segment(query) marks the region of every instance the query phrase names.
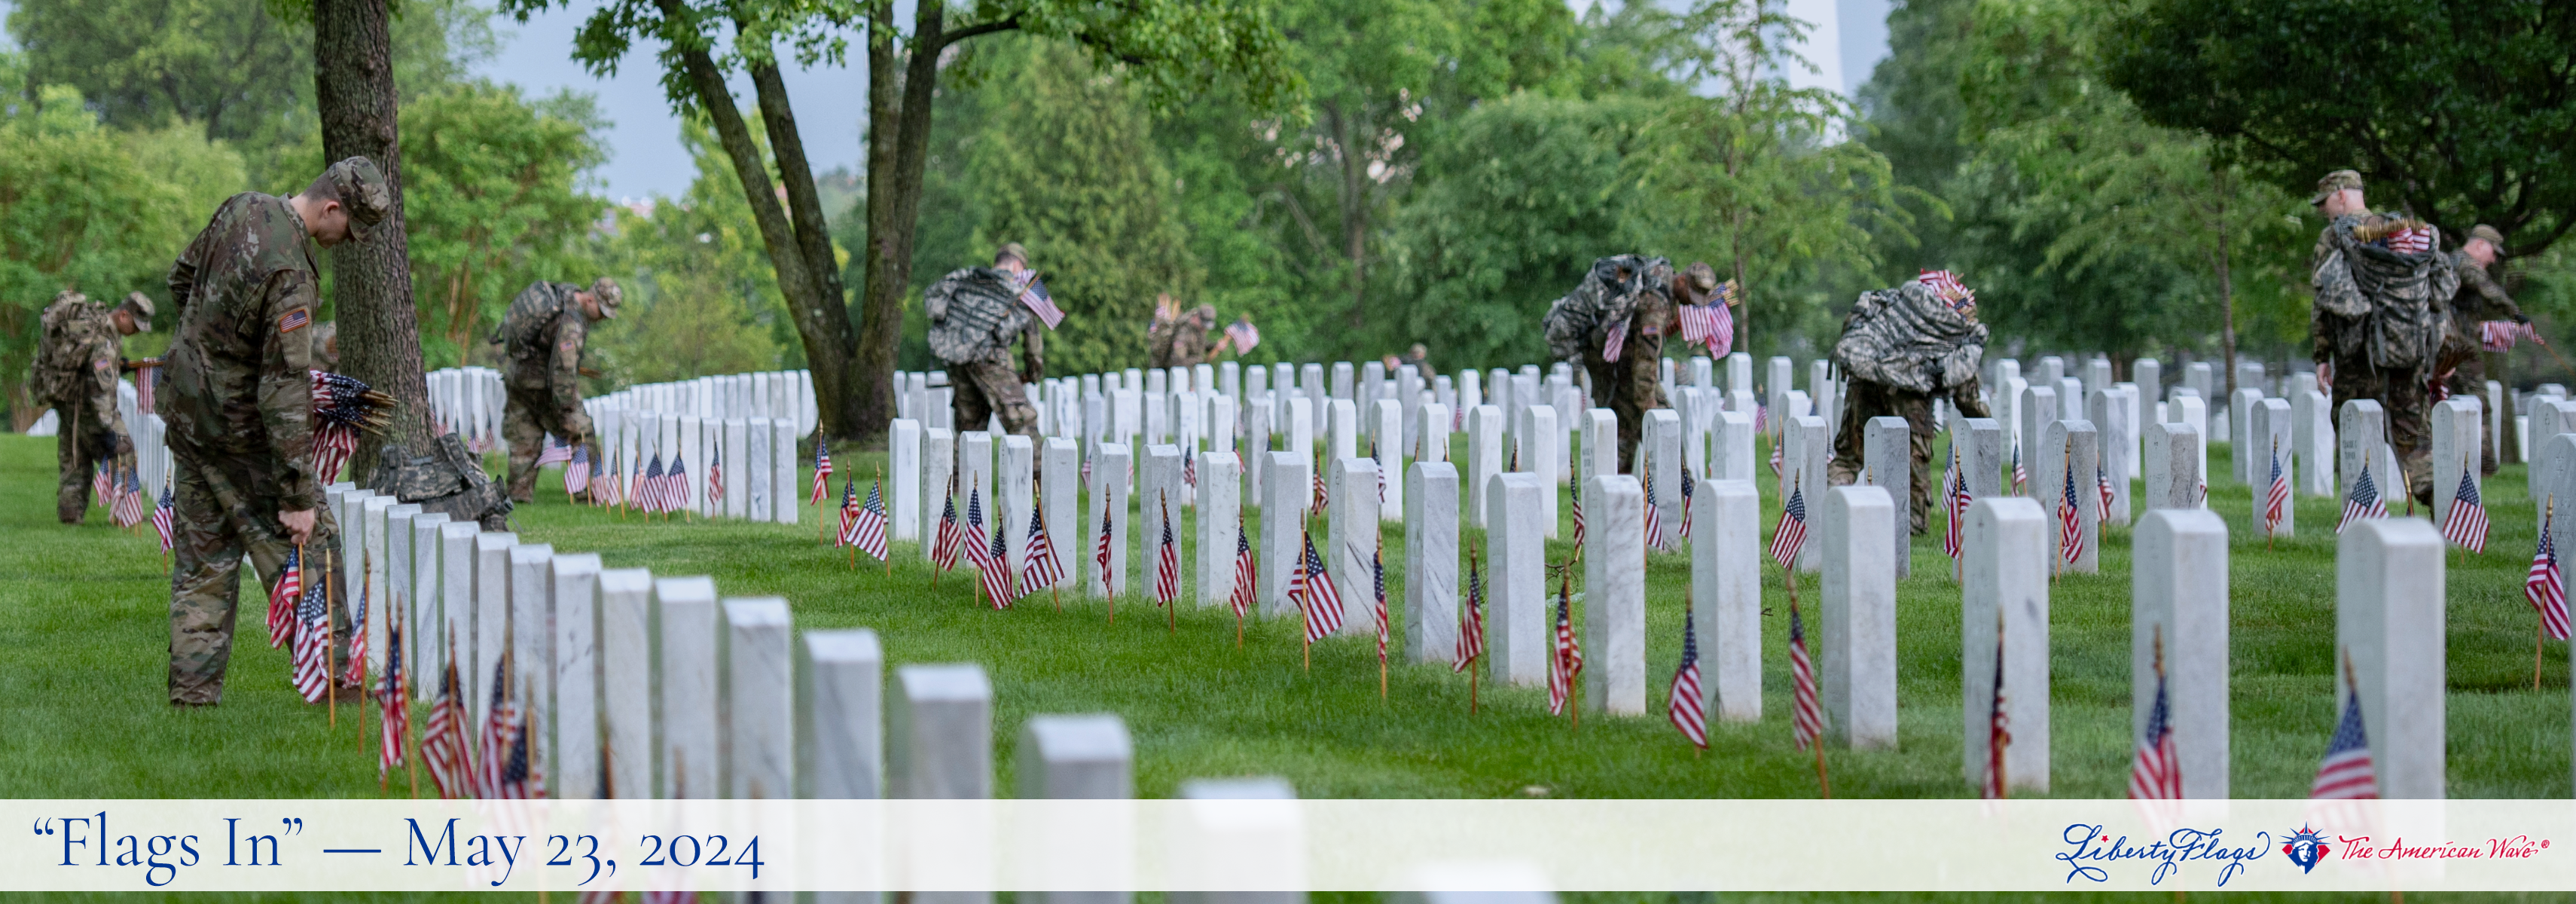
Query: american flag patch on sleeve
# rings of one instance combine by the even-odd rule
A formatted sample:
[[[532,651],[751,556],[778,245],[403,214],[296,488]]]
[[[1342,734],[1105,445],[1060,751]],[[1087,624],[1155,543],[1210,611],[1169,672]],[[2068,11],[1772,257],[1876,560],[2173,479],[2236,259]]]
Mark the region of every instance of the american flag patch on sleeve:
[[[288,333],[309,325],[310,319],[309,309],[300,307],[281,315],[278,321],[278,328],[280,333]]]

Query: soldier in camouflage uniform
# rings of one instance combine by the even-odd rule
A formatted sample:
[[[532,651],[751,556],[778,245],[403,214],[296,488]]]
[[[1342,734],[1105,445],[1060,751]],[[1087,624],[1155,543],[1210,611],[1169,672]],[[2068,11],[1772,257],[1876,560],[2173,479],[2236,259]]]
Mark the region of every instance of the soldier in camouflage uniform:
[[[1934,488],[1929,474],[1935,397],[1947,398],[1962,417],[1992,417],[1980,395],[1979,366],[1989,331],[1976,319],[1974,295],[1941,270],[1895,288],[1862,293],[1830,355],[1846,377],[1848,389],[1827,477],[1830,485],[1851,485],[1866,466],[1863,427],[1872,417],[1903,417],[1909,426],[1910,488],[1910,530],[1918,534],[1926,532]]]
[[[1209,338],[1218,314],[1212,305],[1202,305],[1194,310],[1168,318],[1158,316],[1155,324],[1148,332],[1149,366],[1156,368],[1187,367],[1206,362],[1214,355],[1215,343]],[[1163,299],[1169,303],[1171,296],[1165,295]]]
[[[1668,407],[1661,388],[1659,366],[1663,337],[1677,325],[1672,297],[1673,270],[1667,259],[1630,254],[1597,259],[1581,284],[1552,305],[1543,323],[1553,357],[1581,362],[1589,377],[1594,404],[1614,411],[1618,426],[1618,462],[1624,473],[1633,469],[1645,411]],[[1614,349],[1611,340],[1614,334],[1621,338]]]
[[[2449,324],[2435,372],[2450,396],[2475,397],[2485,404],[2486,373],[2482,329],[2483,322],[2503,320],[2525,325],[2531,321],[2490,273],[2504,239],[2491,225],[2475,225],[2463,247],[2449,256],[2452,268],[2460,278],[2460,288],[2449,298]],[[2496,431],[2483,431],[2482,474],[2493,475],[2498,467]]]
[[[355,157],[333,164],[297,197],[244,193],[226,200],[175,262],[168,281],[178,320],[159,397],[176,470],[169,690],[173,704],[218,704],[235,626],[240,566],[246,552],[272,591],[288,552],[301,546],[307,555],[304,581],[329,580],[336,600],[348,601],[340,571],[325,553],[339,544],[314,467],[310,421],[313,344],[309,338],[319,283],[311,246],[359,240],[393,208],[390,190],[373,162]],[[345,662],[348,626],[345,606],[336,607],[334,662]],[[340,685],[332,697],[355,701],[359,689]]]
[[[112,460],[115,473],[130,473],[135,466],[134,448],[117,404],[118,377],[124,366],[121,338],[149,328],[154,308],[147,297],[135,292],[114,308],[90,302],[80,292],[65,290],[41,313],[42,337],[29,385],[35,405],[54,408],[58,421],[58,518],[65,524],[80,524],[88,510],[90,478],[101,461]]]
[[[2391,232],[2419,225],[2400,216],[2370,212],[2358,172],[2340,169],[2321,178],[2311,204],[2330,221],[2320,234],[2311,258],[2313,359],[2332,392],[2334,411],[2351,399],[2373,399],[2381,406],[2390,444],[2400,459],[2411,496],[2428,507],[2432,499],[2429,431],[2429,385],[2445,328],[2443,304],[2457,289],[2459,279],[2433,233],[2429,250],[2413,251],[2391,248]]]
[[[505,364],[506,405],[502,432],[509,446],[507,493],[514,502],[531,502],[543,437],[549,432],[566,445],[587,444],[592,438],[592,424],[582,406],[579,382],[580,361],[590,323],[615,317],[623,295],[614,279],[600,277],[587,289],[572,284],[538,281],[517,294],[493,339]]]
[[[1043,325],[1019,299],[1022,276],[1028,269],[1025,249],[1013,242],[999,249],[993,266],[962,268],[948,273],[925,292],[925,310],[931,321],[928,337],[932,352],[944,362],[953,392],[954,423],[959,430],[980,430],[997,414],[1006,433],[1036,437],[1036,412],[1022,385],[1043,379]],[[1022,341],[1025,372],[1013,370],[1009,346],[1015,338]]]

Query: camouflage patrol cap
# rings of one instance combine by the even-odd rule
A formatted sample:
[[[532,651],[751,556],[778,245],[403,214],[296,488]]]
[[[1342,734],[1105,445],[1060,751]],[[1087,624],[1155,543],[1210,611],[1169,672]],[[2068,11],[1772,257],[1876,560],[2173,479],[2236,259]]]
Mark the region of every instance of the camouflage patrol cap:
[[[1715,291],[1717,284],[1716,273],[1711,265],[1704,261],[1695,261],[1684,271],[1691,286],[1700,293]]]
[[[2318,181],[2316,193],[2312,196],[2310,202],[2312,206],[2319,205],[2335,192],[2346,189],[2360,189],[2364,187],[2362,177],[2357,171],[2349,169],[2340,169],[2329,173]]]
[[[155,312],[154,305],[149,297],[138,291],[130,293],[118,309],[130,312],[133,316],[137,330],[141,332],[150,332],[152,327],[152,318]]]
[[[2504,239],[2500,232],[2491,226],[2484,224],[2479,224],[2470,229],[2469,240],[2483,240],[2500,249],[2504,244]]]
[[[390,215],[393,205],[390,188],[376,164],[363,156],[355,156],[333,163],[325,172],[324,178],[330,181],[349,217],[350,239],[366,241],[367,231]]]
[[[622,290],[613,278],[602,276],[597,278],[589,290],[596,300],[600,313],[600,319],[613,319],[622,300]]]
[[[996,251],[996,264],[1002,258],[1007,257],[1016,259],[1025,264],[1029,263],[1030,259],[1026,250],[1020,243],[1010,242],[1002,245]]]

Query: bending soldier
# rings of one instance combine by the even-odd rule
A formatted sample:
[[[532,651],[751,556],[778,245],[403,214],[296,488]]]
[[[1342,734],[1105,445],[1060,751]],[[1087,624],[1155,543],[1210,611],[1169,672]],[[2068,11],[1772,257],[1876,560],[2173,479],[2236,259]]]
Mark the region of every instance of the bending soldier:
[[[392,209],[390,189],[372,161],[354,156],[334,164],[294,198],[246,192],[227,199],[175,262],[168,281],[178,318],[160,393],[174,463],[176,554],[172,585],[169,691],[173,704],[212,705],[219,702],[234,629],[240,567],[246,551],[272,592],[290,552],[303,549],[306,586],[324,580],[338,600],[350,599],[325,552],[338,544],[315,467],[311,436],[311,329],[319,284],[311,246],[362,240]],[[336,607],[332,663],[346,662],[347,607]],[[355,701],[360,690],[334,681],[333,698]]]
[[[998,416],[1004,432],[1036,437],[1036,410],[1028,400],[1022,383],[1043,379],[1043,325],[1019,299],[1034,276],[1028,269],[1026,251],[1016,242],[1001,246],[991,267],[965,267],[946,274],[925,292],[924,305],[931,322],[928,339],[933,353],[942,360],[954,391],[952,405],[956,430],[982,430],[990,419]],[[1015,338],[1022,342],[1025,371],[1014,371],[1009,347]]]
[[[543,437],[550,433],[566,445],[586,444],[592,440],[592,424],[584,410],[580,390],[580,361],[590,323],[615,317],[623,295],[615,280],[601,276],[587,289],[566,283],[536,281],[516,296],[493,340],[500,346],[506,369],[503,435],[509,444],[508,494],[515,503],[531,501]]]
[[[2432,502],[2427,388],[2440,350],[2445,325],[2441,305],[2457,291],[2460,279],[2439,247],[2438,229],[2400,216],[2377,214],[2367,208],[2359,173],[2340,169],[2322,178],[2311,203],[2330,221],[2320,234],[2311,258],[2313,359],[2331,388],[2336,412],[2350,399],[2373,399],[2381,406],[2391,446],[2400,457],[2411,496],[2427,506]]]
[[[1945,396],[1962,417],[1991,417],[1981,397],[1978,372],[1988,329],[1976,320],[1974,295],[1946,271],[1930,271],[1902,286],[1862,293],[1830,357],[1847,377],[1848,388],[1827,477],[1831,485],[1850,485],[1865,466],[1864,426],[1872,417],[1904,417],[1909,427],[1911,532],[1926,531],[1933,487],[1928,473],[1934,432],[1932,399]]]
[[[1593,404],[1614,410],[1618,426],[1618,461],[1623,473],[1632,471],[1645,411],[1668,407],[1661,388],[1659,368],[1663,338],[1676,323],[1672,266],[1665,258],[1631,254],[1597,259],[1580,285],[1552,305],[1543,323],[1553,357],[1581,362],[1590,379]],[[1714,270],[1696,263],[1689,272],[1692,287],[1701,294],[1715,290]]]
[[[65,289],[41,315],[42,335],[30,387],[36,405],[53,408],[57,414],[58,518],[65,524],[80,524],[88,509],[90,476],[102,462],[112,461],[115,474],[129,474],[135,466],[134,448],[117,404],[118,375],[124,366],[121,338],[149,329],[154,309],[149,299],[137,291],[113,308],[88,301],[81,293]]]

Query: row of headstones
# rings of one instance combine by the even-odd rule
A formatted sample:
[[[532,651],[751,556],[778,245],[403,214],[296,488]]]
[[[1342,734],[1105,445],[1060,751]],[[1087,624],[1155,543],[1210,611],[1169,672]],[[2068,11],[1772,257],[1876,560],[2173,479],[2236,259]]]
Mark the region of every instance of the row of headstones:
[[[628,487],[657,460],[666,470],[678,464],[688,488],[687,511],[701,517],[742,518],[758,522],[797,523],[799,505],[811,496],[800,484],[799,423],[792,418],[712,418],[601,405],[593,410],[593,427],[605,460],[599,463],[604,476],[610,468],[621,471]],[[721,476],[721,497],[714,491]]]
[[[437,369],[426,373],[426,387],[431,408],[437,423],[448,432],[455,434],[472,450],[498,448],[503,444],[502,425],[507,397],[501,373],[493,368],[470,366]]]
[[[166,439],[166,424],[160,416],[141,407],[133,380],[120,378],[117,391],[118,416],[125,426],[136,451],[136,476],[148,504],[167,483],[172,474],[172,461]],[[56,436],[64,427],[56,410],[48,409],[27,429],[27,435],[42,437]]]
[[[584,402],[595,420],[603,411],[630,411],[713,420],[757,418],[790,422],[799,437],[814,432],[819,414],[810,371],[803,370],[704,376],[687,380],[635,385]]]
[[[709,577],[657,577],[647,569],[608,569],[596,553],[561,552],[340,483],[328,489],[351,586],[384,602],[364,615],[371,675],[383,677],[392,624],[422,642],[406,653],[416,700],[431,701],[439,691],[435,677],[453,655],[474,728],[486,724],[497,680],[526,708],[531,768],[555,798],[762,799],[980,799],[994,795],[994,689],[980,664],[927,664],[896,667],[888,683],[884,650],[872,629],[795,631],[788,602],[778,597],[726,598]],[[1133,746],[1123,721],[1114,714],[1033,716],[1021,729],[1020,798],[1125,798],[1133,795]],[[1184,782],[1184,798],[1295,798],[1286,780],[1270,778]]]

